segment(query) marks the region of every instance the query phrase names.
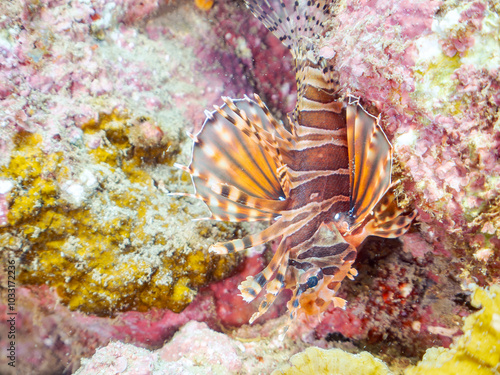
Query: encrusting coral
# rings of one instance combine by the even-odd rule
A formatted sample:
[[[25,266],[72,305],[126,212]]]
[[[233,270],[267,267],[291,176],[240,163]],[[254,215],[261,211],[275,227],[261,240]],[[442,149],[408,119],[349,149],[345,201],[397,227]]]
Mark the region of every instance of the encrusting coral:
[[[450,349],[440,348],[429,349],[423,360],[417,365],[403,370],[401,364],[391,367],[364,350],[355,355],[338,348],[332,349],[324,349],[313,346],[293,355],[300,346],[294,349],[292,342],[288,339],[283,342],[279,340],[237,340],[233,337],[243,334],[244,328],[228,336],[211,330],[203,323],[190,322],[180,329],[172,339],[156,352],[147,351],[137,346],[129,345],[125,351],[122,343],[112,343],[101,349],[91,358],[83,361],[82,366],[77,373],[82,375],[94,371],[112,370],[118,362],[127,362],[130,369],[143,366],[144,362],[141,357],[147,355],[149,368],[154,368],[153,374],[160,373],[167,362],[178,370],[191,374],[211,372],[257,374],[270,373],[274,375],[390,375],[394,374],[417,375],[463,375],[495,375],[499,373],[500,353],[500,286],[496,285],[486,289],[475,287],[472,303],[475,307],[483,306],[480,310],[466,318],[463,328],[464,334],[458,337]]]

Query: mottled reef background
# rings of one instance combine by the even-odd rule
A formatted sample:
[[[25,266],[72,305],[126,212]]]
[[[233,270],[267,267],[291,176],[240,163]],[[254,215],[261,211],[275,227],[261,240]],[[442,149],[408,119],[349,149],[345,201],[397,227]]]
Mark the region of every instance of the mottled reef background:
[[[348,301],[346,311],[330,308],[321,321],[301,322],[282,343],[276,336],[287,301],[284,297],[252,327],[244,325],[258,306],[245,304],[236,287],[246,276],[256,274],[270,258],[273,248],[260,248],[245,256],[221,257],[207,253],[209,245],[256,229],[251,226],[190,220],[209,214],[202,204],[190,199],[166,196],[168,192],[192,192],[189,177],[172,167],[173,163],[189,164],[191,142],[184,132],[200,130],[205,110],[221,103],[220,96],[240,97],[256,92],[281,119],[295,104],[295,81],[290,54],[238,1],[182,0],[0,0],[0,272],[0,374],[16,373],[7,364],[7,261],[16,260],[17,372],[25,374],[69,374],[80,368],[80,358],[93,356],[97,348],[119,341],[99,351],[78,373],[143,374],[270,373],[308,346],[335,347],[354,353],[365,350],[384,360],[395,374],[418,362],[429,347],[448,347],[495,375],[500,371],[500,317],[493,307],[499,297],[482,289],[500,283],[500,3],[496,0],[462,1],[342,0],[338,14],[318,48],[335,52],[335,66],[346,94],[357,95],[372,114],[382,113],[383,128],[394,146],[396,161],[394,173],[400,205],[413,205],[420,213],[410,231],[399,240],[371,239],[364,245],[355,264],[359,274],[354,281],[345,281],[339,295]],[[460,344],[463,331],[484,336],[489,323],[497,353],[486,359]],[[318,364],[324,354],[307,353]],[[471,303],[472,292],[481,293]]]

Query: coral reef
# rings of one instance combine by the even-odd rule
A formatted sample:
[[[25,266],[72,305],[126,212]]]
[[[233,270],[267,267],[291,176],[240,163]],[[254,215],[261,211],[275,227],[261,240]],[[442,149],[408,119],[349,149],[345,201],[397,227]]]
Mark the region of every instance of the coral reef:
[[[76,373],[81,375],[97,371],[110,372],[120,363],[130,371],[146,364],[153,375],[167,369],[181,371],[187,374],[216,373],[238,373],[253,374],[272,373],[272,375],[327,374],[362,374],[385,375],[403,373],[407,375],[426,374],[497,374],[500,361],[500,348],[498,320],[498,313],[500,306],[500,286],[494,286],[487,290],[475,286],[472,302],[473,306],[483,308],[465,319],[462,335],[458,337],[450,349],[440,348],[431,348],[417,366],[412,366],[404,370],[397,366],[390,369],[383,361],[364,351],[354,355],[341,349],[324,349],[317,347],[310,347],[294,355],[301,348],[288,339],[283,343],[272,336],[253,340],[246,339],[234,340],[238,335],[247,336],[246,328],[235,331],[229,336],[210,330],[204,323],[190,322],[180,329],[170,342],[154,352],[120,343],[112,343],[101,349],[90,359],[83,361],[82,366]]]
[[[468,296],[458,284],[450,281],[459,262],[428,255],[415,260],[399,241],[374,239],[366,243],[355,266],[358,271],[358,275],[355,280],[346,284],[341,291],[341,296],[350,299],[345,310],[329,308],[321,322],[305,322],[295,335],[313,343],[319,338],[329,341],[342,341],[351,342],[381,356],[388,362],[403,355],[414,360],[420,358],[429,346],[448,346],[452,341],[452,337],[458,333],[457,325],[461,322],[461,316],[467,315],[470,311],[466,303]]]
[[[386,2],[378,1],[361,1],[340,11],[336,20],[339,31],[323,42],[335,51],[337,68],[346,91],[362,97],[383,114],[386,132],[393,142],[401,171],[397,177],[403,177],[406,197],[414,199],[417,205],[421,230],[427,242],[433,245],[435,253],[451,253],[455,256],[468,256],[464,267],[483,283],[484,276],[479,275],[478,269],[488,269],[487,283],[498,280],[498,264],[494,261],[480,263],[470,255],[479,251],[478,257],[487,260],[484,255],[498,248],[498,234],[494,228],[497,220],[499,188],[498,179],[500,173],[497,150],[500,142],[498,123],[500,102],[499,57],[496,52],[499,47],[498,35],[500,24],[498,4],[486,1],[421,1],[410,4],[395,0]]]
[[[280,119],[295,105],[295,77],[287,50],[239,2],[221,1],[95,0],[0,1],[0,252],[3,265],[14,256],[17,269],[17,370],[27,374],[69,373],[78,368],[81,356],[91,357],[95,350],[116,339],[106,358],[126,357],[131,372],[135,353],[144,359],[143,366],[162,361],[162,368],[202,371],[209,369],[192,360],[160,359],[156,350],[181,326],[193,320],[204,322],[212,329],[223,330],[245,324],[255,308],[242,301],[235,286],[269,261],[272,247],[238,265],[239,259],[210,256],[206,250],[211,243],[235,236],[250,227],[191,220],[207,215],[202,205],[188,199],[168,196],[169,192],[191,192],[187,178],[170,167],[174,161],[188,165],[191,142],[186,142],[185,129],[196,132],[212,104],[221,104],[220,95],[239,97],[256,91]],[[338,29],[318,41],[337,71],[345,93],[357,94],[372,114],[382,113],[382,124],[395,149],[398,199],[402,205],[413,204],[419,212],[416,225],[400,241],[368,240],[355,265],[359,272],[355,281],[344,283],[339,295],[348,301],[346,311],[330,308],[321,322],[301,322],[291,338],[279,343],[276,333],[285,299],[252,327],[242,326],[228,338],[192,322],[190,340],[204,341],[195,331],[207,334],[207,342],[224,344],[242,373],[268,373],[282,366],[291,356],[311,345],[327,348],[337,346],[355,352],[362,348],[382,357],[390,366],[415,364],[429,347],[453,345],[451,349],[431,349],[425,358],[451,367],[455,358],[478,362],[466,338],[478,335],[492,341],[497,315],[486,309],[471,315],[460,337],[461,319],[474,312],[467,287],[472,281],[483,287],[500,283],[500,198],[499,51],[500,7],[494,1],[362,0],[341,3],[332,26]],[[7,316],[6,288],[0,292],[0,337],[5,337]],[[99,363],[117,372],[125,365],[122,358],[113,363]],[[489,305],[485,292],[477,289],[473,300]],[[485,369],[496,372],[494,358],[483,358]],[[1,356],[0,373],[13,373]],[[480,323],[494,327],[489,332],[478,329]],[[1,272],[0,285],[6,286],[6,272]],[[495,300],[496,286],[488,294]],[[176,340],[189,333],[183,329]],[[427,367],[423,362],[412,371]]]
[[[354,266],[360,273],[354,282],[344,284],[339,294],[349,301],[346,310],[330,309],[320,324],[306,322],[295,334],[314,343],[317,338],[349,341],[379,353],[386,353],[388,362],[402,353],[387,343],[396,342],[404,354],[413,360],[418,359],[427,347],[437,345],[448,346],[458,333],[457,324],[463,316],[470,313],[468,293],[462,290],[463,285],[473,282],[486,286],[499,283],[500,269],[497,254],[500,249],[497,227],[500,165],[498,151],[500,145],[499,110],[499,47],[498,32],[500,25],[498,4],[486,1],[455,2],[421,1],[409,3],[394,1],[363,1],[341,4],[333,23],[334,30],[319,41],[325,51],[335,51],[331,60],[337,71],[345,92],[361,97],[373,114],[381,114],[385,131],[394,146],[397,160],[394,179],[399,181],[398,198],[403,206],[412,201],[419,213],[414,229],[402,238],[402,245],[397,242],[374,240],[367,241]]]
[[[74,151],[81,161],[88,160],[85,166],[63,158],[61,152],[44,153],[41,147],[43,137],[38,134],[17,133],[9,165],[0,169],[0,178],[16,183],[7,196],[10,206],[7,217],[9,226],[1,230],[3,247],[16,252],[23,243],[23,260],[19,272],[19,282],[29,285],[46,284],[55,287],[63,302],[71,308],[100,315],[108,315],[116,311],[131,310],[146,311],[152,307],[167,308],[178,313],[191,302],[198,286],[223,277],[235,264],[235,259],[209,256],[204,245],[191,234],[212,231],[211,226],[192,224],[187,217],[181,219],[177,202],[165,199],[154,185],[154,170],[148,173],[148,166],[167,167],[177,149],[176,143],[164,139],[160,128],[148,119],[130,120],[115,112],[108,116],[100,116],[99,121],[81,125],[83,142],[98,142],[93,149]],[[172,242],[172,234],[183,226],[184,240],[179,236]]]
[[[44,286],[38,287],[17,287],[16,294],[17,329],[16,337],[17,353],[17,369],[24,374],[52,374],[71,373],[80,367],[80,357],[92,357],[96,348],[105,346],[112,340],[133,343],[141,347],[158,348],[181,327],[190,321],[204,321],[213,329],[220,328],[220,320],[216,306],[217,300],[223,300],[230,291],[223,292],[223,288],[219,288],[219,294],[213,293],[208,288],[204,288],[190,305],[180,313],[175,313],[165,309],[153,309],[145,313],[134,311],[116,313],[114,318],[101,317],[70,310],[61,303],[56,291]],[[6,324],[0,326],[0,346],[4,348],[8,347]],[[5,322],[9,319],[7,305],[1,305],[0,310],[0,318]],[[0,372],[5,375],[10,373],[4,357],[0,362]]]
[[[166,197],[167,189],[177,189],[182,180],[170,166],[180,149],[189,114],[178,110],[174,102],[197,89],[193,84],[181,82],[196,61],[191,51],[177,48],[177,43],[169,38],[161,48],[144,33],[136,35],[134,44],[126,42],[136,31],[131,27],[116,28],[120,22],[128,24],[151,15],[158,7],[157,2],[129,1],[116,8],[114,3],[95,5],[37,2],[4,3],[2,25],[4,32],[2,75],[10,83],[2,90],[2,142],[7,152],[1,152],[0,180],[5,188],[1,195],[2,223],[0,230],[0,246],[20,256],[19,281],[26,285],[48,284],[57,290],[63,302],[71,308],[99,315],[106,315],[125,310],[145,311],[153,307],[166,308],[179,312],[193,300],[197,287],[228,275],[237,263],[237,259],[211,256],[206,251],[210,238],[218,233],[230,237],[235,229],[224,224],[192,223],[191,218],[203,215],[201,206],[194,206]],[[171,22],[169,30],[159,22],[156,26],[166,32],[179,33],[179,26]],[[164,60],[168,62],[154,80],[148,79]],[[192,100],[203,100],[202,96],[193,95]],[[134,74],[142,79],[127,78]],[[156,47],[155,53],[144,53]]]
[[[4,265],[12,257],[16,258],[19,319],[26,331],[18,327],[18,370],[28,374],[38,369],[68,371],[81,355],[91,355],[97,346],[104,345],[112,338],[158,345],[189,319],[208,320],[212,311],[212,297],[202,296],[193,306],[208,312],[188,311],[178,317],[167,310],[154,310],[147,315],[122,315],[120,311],[148,311],[158,308],[180,312],[193,300],[199,287],[228,276],[238,264],[238,259],[215,257],[205,251],[218,237],[227,239],[243,229],[222,223],[192,222],[192,218],[205,216],[203,205],[167,196],[170,191],[188,191],[189,185],[171,165],[175,159],[189,158],[183,131],[199,122],[200,110],[221,95],[213,78],[205,79],[208,70],[218,68],[196,57],[195,49],[186,46],[203,44],[206,50],[213,45],[201,40],[207,36],[202,31],[195,41],[185,31],[191,21],[198,30],[211,27],[201,14],[194,18],[190,14],[198,14],[193,1],[168,8],[163,17],[148,19],[159,9],[160,1],[140,1],[114,2],[19,1],[0,3],[0,189],[0,253]],[[66,335],[61,332],[77,332],[86,337],[89,327],[100,327],[94,340],[76,340],[76,333]],[[77,312],[73,315],[60,306],[61,302],[71,309],[91,314],[86,320]],[[2,289],[1,300],[2,315],[6,312],[6,289]],[[50,286],[60,298],[44,298]],[[115,315],[122,324],[96,317]],[[11,371],[2,357],[0,373]],[[37,352],[32,361],[21,360],[31,351]],[[6,275],[1,274],[2,287],[7,285]],[[27,331],[38,333],[39,337],[28,336]],[[0,328],[3,332],[6,327],[4,318]]]
[[[80,375],[93,373],[154,374],[179,373],[188,374],[219,374],[236,373],[242,369],[242,362],[239,356],[244,349],[241,345],[222,334],[209,330],[204,323],[190,322],[175,335],[172,341],[156,352],[150,351],[119,342],[113,342],[106,347],[98,350],[91,360],[84,360],[81,368],[75,373]]]
[[[467,374],[490,375],[500,373],[500,285],[494,285],[487,290],[476,287],[471,302],[473,306],[481,310],[467,317],[462,328],[464,332],[449,349],[435,348],[428,349],[422,361],[415,367],[408,369],[404,374],[413,375],[423,374],[427,375],[438,374]]]

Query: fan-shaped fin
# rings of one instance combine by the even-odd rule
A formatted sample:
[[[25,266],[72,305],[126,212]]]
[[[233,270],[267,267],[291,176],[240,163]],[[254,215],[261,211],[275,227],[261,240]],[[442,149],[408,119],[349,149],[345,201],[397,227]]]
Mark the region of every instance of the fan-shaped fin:
[[[366,112],[358,103],[347,105],[346,113],[349,160],[351,194],[350,209],[348,215],[350,219],[350,231],[362,223],[389,188],[391,179],[392,147],[378,123],[378,119]]]
[[[374,210],[373,215],[369,215],[362,227],[345,236],[346,241],[357,248],[368,236],[372,235],[387,238],[396,238],[407,232],[412,222],[416,216],[417,212],[415,211],[408,213],[398,207],[392,190],[389,190],[384,196],[377,205]]]
[[[267,144],[259,141],[274,131],[275,124],[269,124],[269,116],[259,105],[248,98],[237,100],[224,99],[227,104],[208,114],[200,132],[192,137],[194,141],[192,160],[187,170],[191,174],[195,189],[195,195],[204,200],[212,212],[212,218],[217,220],[246,221],[269,220],[277,217],[279,209],[286,198],[277,171],[281,166],[280,160],[273,156]],[[234,200],[222,193],[230,190],[246,198],[248,202],[268,202],[257,207],[238,199]],[[249,129],[246,133],[239,128]]]
[[[196,176],[192,176],[192,180],[196,187],[196,197],[203,200],[208,206],[212,214],[211,219],[221,221],[232,221],[236,222],[249,221],[266,221],[274,219],[279,215],[272,210],[264,210],[251,207],[235,202],[215,192],[212,188],[216,182],[212,181],[208,182],[200,179]],[[275,202],[280,203],[281,201],[274,201],[270,200],[270,202]]]
[[[292,138],[292,134],[285,128],[281,122],[278,122],[270,112],[267,106],[261,99],[257,94],[253,94],[256,101],[259,106],[263,111],[269,123],[280,136],[283,140],[290,142]]]
[[[398,207],[395,198],[394,192],[390,190],[384,196],[374,210],[373,218],[367,223],[365,231],[369,231],[371,235],[387,238],[397,238],[406,232],[410,226],[417,213],[414,209],[411,213],[405,213],[405,211]]]
[[[236,203],[244,206],[248,208],[253,208],[259,210],[261,210],[279,215],[287,207],[288,203],[286,200],[273,200],[254,197],[249,195],[233,186],[217,183],[211,186],[211,190],[215,193]]]

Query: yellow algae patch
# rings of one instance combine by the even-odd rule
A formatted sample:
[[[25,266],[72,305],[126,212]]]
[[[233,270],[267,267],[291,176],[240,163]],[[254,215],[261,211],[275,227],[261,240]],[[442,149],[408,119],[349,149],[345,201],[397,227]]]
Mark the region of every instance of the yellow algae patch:
[[[500,373],[500,285],[493,285],[487,290],[477,287],[472,298],[472,305],[476,307],[482,307],[482,309],[466,318],[463,329],[464,333],[449,349],[435,348],[428,349],[421,362],[416,366],[406,370],[404,375],[438,375],[472,375],[492,375]]]
[[[168,170],[180,148],[177,142],[165,138],[160,128],[149,119],[132,119],[128,114],[114,112],[82,127],[84,133],[82,145],[68,152],[44,153],[42,134],[21,133],[16,138],[10,164],[0,168],[0,178],[10,180],[15,186],[6,197],[9,204],[8,226],[0,228],[0,248],[12,251],[19,256],[19,281],[24,285],[47,284],[55,289],[63,302],[72,309],[105,316],[121,311],[132,310],[146,311],[154,307],[180,312],[193,300],[198,287],[227,276],[238,263],[236,257],[221,257],[209,254],[207,250],[212,240],[205,238],[206,234],[230,237],[234,230],[224,224],[196,223],[190,222],[192,204],[186,205],[184,201],[167,196],[156,187],[156,179]],[[162,184],[181,183],[179,176],[167,173]]]
[[[435,105],[441,113],[448,113],[454,115],[460,113],[460,101],[455,101],[450,99],[455,91],[457,83],[453,76],[455,72],[462,64],[460,57],[458,55],[449,57],[441,53],[437,57],[420,65],[415,68],[415,76],[416,86],[415,90],[411,95],[415,100],[425,106],[430,110],[436,110]],[[436,101],[442,98],[442,103],[436,104]]]
[[[37,214],[44,207],[51,207],[57,204],[57,182],[54,178],[55,171],[58,170],[58,176],[64,178],[67,174],[65,169],[59,167],[59,162],[61,158],[61,153],[55,153],[47,155],[42,152],[40,145],[43,139],[39,134],[19,133],[14,141],[17,146],[17,152],[14,152],[10,162],[9,169],[11,173],[1,173],[4,168],[0,169],[0,175],[18,181],[21,189],[17,189],[17,192],[10,194],[16,194],[16,200],[9,209],[8,218],[9,223],[16,224],[26,217]]]
[[[367,352],[362,352],[358,354],[351,354],[339,349],[333,349],[327,350],[315,347],[308,347],[305,351],[295,355],[290,358],[291,366],[288,365],[281,369],[275,370],[271,375],[307,375],[311,374],[320,375],[387,375],[391,374],[388,368],[382,361],[377,359]]]

